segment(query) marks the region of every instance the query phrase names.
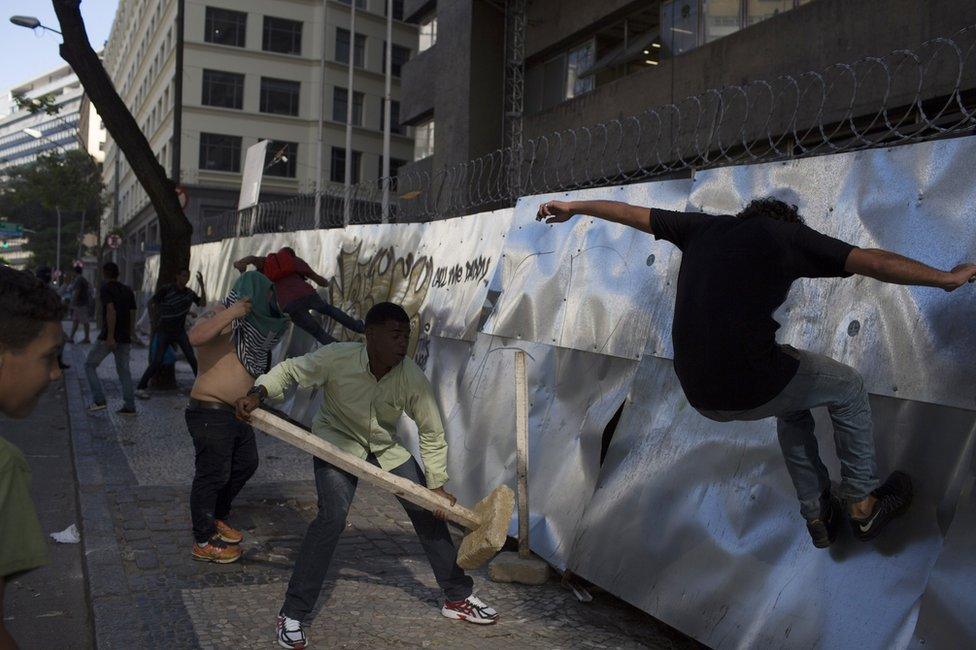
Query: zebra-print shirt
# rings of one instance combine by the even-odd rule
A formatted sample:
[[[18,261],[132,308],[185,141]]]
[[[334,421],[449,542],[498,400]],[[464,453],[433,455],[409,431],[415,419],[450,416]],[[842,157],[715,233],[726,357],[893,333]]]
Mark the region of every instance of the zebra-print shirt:
[[[281,338],[281,333],[269,333],[265,336],[253,325],[244,318],[238,318],[233,321],[233,328],[232,337],[238,358],[248,373],[254,377],[267,373],[271,366],[271,353]],[[223,306],[228,307],[239,300],[239,296],[232,289],[222,302]]]

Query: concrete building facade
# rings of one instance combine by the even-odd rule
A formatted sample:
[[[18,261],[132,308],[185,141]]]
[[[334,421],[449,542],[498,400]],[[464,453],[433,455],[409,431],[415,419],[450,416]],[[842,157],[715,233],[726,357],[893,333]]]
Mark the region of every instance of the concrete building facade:
[[[0,170],[31,162],[43,153],[54,150],[75,150],[85,146],[79,135],[78,127],[81,113],[83,89],[78,79],[69,66],[65,65],[7,90],[0,99]],[[14,101],[17,96],[36,101],[47,99],[56,113],[48,114],[44,109],[32,114]]]
[[[121,0],[105,51],[105,66],[165,170],[174,170],[174,156],[178,156],[178,181],[187,191],[186,213],[194,228],[195,243],[218,237],[217,216],[237,207],[246,149],[261,140],[271,140],[260,200],[266,201],[315,190],[317,132],[320,110],[324,116],[322,182],[339,186],[344,182],[348,60],[352,55],[355,69],[353,112],[353,182],[378,179],[382,165],[386,0],[356,0],[355,37],[350,37],[350,4],[333,0],[210,0],[183,3],[182,89],[177,86],[178,0]],[[105,186],[117,196],[103,220],[103,231],[120,231],[124,239],[120,254],[127,280],[140,283],[145,255],[159,249],[158,221],[147,197],[109,136],[104,167]],[[402,21],[402,0],[394,2],[391,171],[413,157],[412,129],[399,126],[399,70],[417,47],[417,27]],[[322,93],[320,58],[325,47],[325,85]]]
[[[815,70],[869,56],[882,56],[899,48],[915,48],[931,38],[951,36],[961,28],[976,24],[976,3],[966,0],[931,2],[924,0],[750,0],[529,0],[525,4],[523,139],[640,114],[650,107],[668,105],[711,89]],[[406,19],[421,25],[435,25],[436,41],[405,65],[401,117],[404,123],[423,127],[438,134],[429,152],[421,152],[404,171],[428,171],[480,157],[504,146],[504,108],[505,4],[504,0],[406,0]],[[847,110],[848,95],[836,93],[843,106],[831,107],[829,97],[824,110]],[[892,88],[888,106],[897,106],[897,89]],[[876,104],[859,95],[867,110],[876,109]],[[932,96],[946,90],[932,83]],[[947,62],[944,73],[951,76],[955,70]],[[450,65],[452,75],[436,74]]]

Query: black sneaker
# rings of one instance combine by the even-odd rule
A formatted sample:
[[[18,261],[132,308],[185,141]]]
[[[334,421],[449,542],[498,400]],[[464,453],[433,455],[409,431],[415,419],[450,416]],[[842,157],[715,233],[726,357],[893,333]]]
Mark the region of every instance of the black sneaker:
[[[841,524],[843,512],[840,500],[831,494],[829,487],[821,496],[821,517],[807,522],[807,527],[815,547],[820,548],[827,548],[835,541]]]
[[[117,410],[116,413],[120,415],[133,416],[137,414],[136,409],[123,407]]]
[[[889,522],[904,513],[910,505],[913,497],[913,486],[910,477],[904,472],[894,471],[885,482],[870,493],[877,499],[872,514],[868,517],[860,519],[851,517],[850,521],[852,529],[856,537],[862,541],[868,541],[876,537]]]

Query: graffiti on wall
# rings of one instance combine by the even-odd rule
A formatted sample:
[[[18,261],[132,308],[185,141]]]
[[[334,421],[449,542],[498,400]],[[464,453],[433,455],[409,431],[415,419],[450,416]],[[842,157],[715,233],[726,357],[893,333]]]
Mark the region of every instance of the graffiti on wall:
[[[434,267],[431,258],[410,253],[398,253],[394,246],[384,247],[371,254],[363,254],[361,241],[351,248],[342,247],[338,256],[337,273],[330,281],[328,289],[331,303],[361,319],[375,303],[387,301],[402,305],[410,318],[411,332],[408,354],[413,356],[417,350],[419,339],[424,333],[420,312],[430,287]],[[358,336],[330,320],[327,324],[331,329],[330,334],[341,340],[356,340]]]
[[[455,264],[451,266],[439,267],[434,273],[433,286],[439,288],[473,281],[477,282],[485,279],[491,264],[491,257],[480,256],[462,264]]]

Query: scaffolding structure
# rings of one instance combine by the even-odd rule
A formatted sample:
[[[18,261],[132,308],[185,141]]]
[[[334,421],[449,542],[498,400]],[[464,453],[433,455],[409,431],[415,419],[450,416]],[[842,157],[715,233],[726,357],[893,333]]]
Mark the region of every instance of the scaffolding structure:
[[[516,188],[521,187],[521,177],[523,142],[522,128],[524,101],[524,61],[526,18],[526,0],[508,0],[505,4],[505,43],[504,146],[503,150],[507,152],[507,175],[510,186]]]

